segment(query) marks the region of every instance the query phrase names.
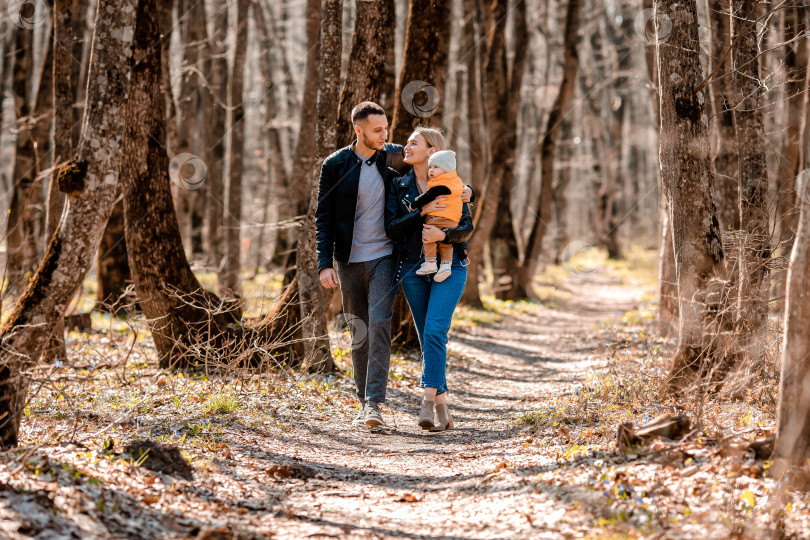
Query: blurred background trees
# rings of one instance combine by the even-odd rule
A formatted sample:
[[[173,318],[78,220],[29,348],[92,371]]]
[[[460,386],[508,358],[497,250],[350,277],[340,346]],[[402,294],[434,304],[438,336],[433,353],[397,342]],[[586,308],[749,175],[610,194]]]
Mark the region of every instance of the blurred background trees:
[[[486,308],[490,299],[536,299],[537,270],[598,248],[614,259],[637,248],[660,250],[659,332],[679,338],[669,382],[676,389],[709,379],[715,385],[737,364],[754,365],[762,354],[761,336],[769,328],[781,331],[787,303],[790,311],[788,330],[800,328],[807,309],[797,284],[807,279],[804,246],[810,142],[808,96],[810,7],[798,1],[767,4],[754,1],[530,0],[369,1],[160,0],[146,25],[160,56],[144,55],[160,95],[138,94],[144,110],[128,109],[126,145],[121,117],[116,149],[129,148],[109,211],[96,210],[102,230],[91,232],[88,263],[74,266],[77,286],[93,289],[97,308],[120,316],[140,310],[164,317],[178,306],[145,292],[159,290],[164,272],[176,290],[217,300],[222,328],[247,321],[244,283],[260,276],[277,284],[259,315],[274,311],[299,341],[287,351],[314,366],[333,368],[326,331],[339,310],[339,295],[322,294],[313,265],[312,218],[316,174],[323,158],[353,139],[347,115],[356,101],[375,99],[388,110],[392,142],[402,144],[416,124],[442,126],[458,156],[459,175],[476,190],[468,285],[462,301]],[[35,278],[55,232],[63,234],[71,214],[70,197],[82,188],[59,186],[55,172],[85,156],[93,134],[94,105],[87,101],[107,80],[91,73],[93,38],[102,49],[111,46],[98,24],[96,0],[3,0],[0,23],[0,178],[3,188],[3,305],[7,318],[41,282]],[[64,355],[62,316],[76,295],[73,287],[48,315],[50,342],[39,354]],[[399,345],[415,345],[406,304],[400,297],[393,323]],[[804,370],[796,336],[784,351]],[[177,320],[176,331],[187,337],[189,329]]]

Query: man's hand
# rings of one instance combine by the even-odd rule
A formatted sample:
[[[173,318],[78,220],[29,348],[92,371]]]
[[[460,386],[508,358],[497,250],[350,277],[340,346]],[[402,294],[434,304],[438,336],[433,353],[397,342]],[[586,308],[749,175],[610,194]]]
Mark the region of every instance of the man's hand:
[[[324,268],[319,272],[319,276],[321,284],[326,288],[334,288],[338,286],[338,282],[336,273],[333,268]]]
[[[472,193],[473,193],[472,189],[468,186],[465,185],[461,196],[463,204],[464,203],[470,203],[472,198]]]
[[[432,212],[444,210],[447,208],[447,204],[442,203],[447,200],[447,196],[440,196],[423,206],[420,214],[424,216]]]
[[[434,226],[425,224],[427,225],[423,225],[422,239],[423,243],[429,243],[440,242],[444,240],[446,236],[445,232],[438,228]]]

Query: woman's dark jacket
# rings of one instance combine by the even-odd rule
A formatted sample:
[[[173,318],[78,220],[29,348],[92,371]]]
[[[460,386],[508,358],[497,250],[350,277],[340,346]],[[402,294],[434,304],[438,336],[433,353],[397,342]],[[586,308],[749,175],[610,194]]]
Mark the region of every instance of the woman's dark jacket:
[[[417,259],[423,255],[422,233],[424,221],[419,209],[411,211],[408,206],[420,195],[417,185],[414,171],[412,169],[402,177],[393,179],[386,193],[385,220],[385,226],[386,234],[391,238],[395,245],[397,255],[399,260]],[[453,244],[455,254],[462,260],[466,259],[467,245],[466,241],[470,238],[473,232],[473,226],[468,204],[464,204],[462,210],[462,216],[456,229],[445,229],[446,237],[443,242]]]

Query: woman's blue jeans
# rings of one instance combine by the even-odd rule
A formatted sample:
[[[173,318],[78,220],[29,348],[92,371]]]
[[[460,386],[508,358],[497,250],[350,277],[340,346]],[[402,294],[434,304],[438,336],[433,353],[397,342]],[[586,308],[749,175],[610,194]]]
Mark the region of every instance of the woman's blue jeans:
[[[447,342],[452,316],[465,288],[467,276],[466,260],[461,261],[454,255],[450,277],[440,283],[433,281],[433,275],[420,276],[415,273],[423,260],[406,260],[402,269],[402,287],[412,313],[422,349],[423,365],[421,388],[436,388],[437,395],[447,392],[446,376]]]

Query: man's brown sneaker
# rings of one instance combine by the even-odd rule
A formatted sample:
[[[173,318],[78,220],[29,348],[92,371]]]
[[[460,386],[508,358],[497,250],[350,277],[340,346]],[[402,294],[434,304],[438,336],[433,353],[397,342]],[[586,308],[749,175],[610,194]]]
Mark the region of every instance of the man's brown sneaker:
[[[365,421],[366,407],[365,403],[361,403],[358,413],[352,422],[353,425],[362,425]]]
[[[365,424],[369,426],[383,426],[384,423],[380,408],[378,403],[374,402],[369,402],[366,407],[365,416]]]

